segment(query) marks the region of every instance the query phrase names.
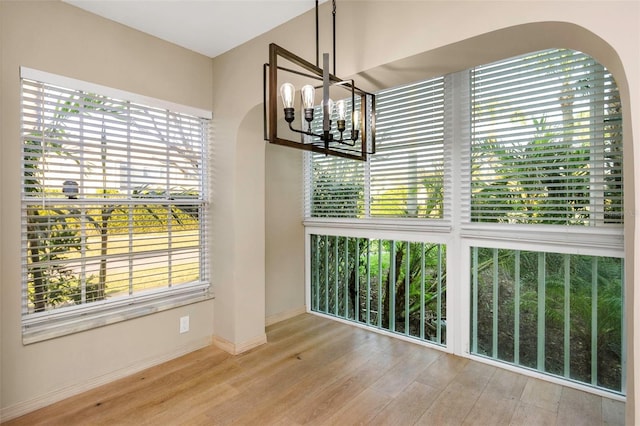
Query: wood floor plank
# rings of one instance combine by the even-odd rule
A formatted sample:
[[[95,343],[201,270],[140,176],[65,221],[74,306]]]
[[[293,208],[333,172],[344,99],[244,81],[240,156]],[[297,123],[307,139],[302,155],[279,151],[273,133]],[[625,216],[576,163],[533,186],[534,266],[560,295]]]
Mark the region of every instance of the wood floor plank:
[[[443,354],[417,377],[417,381],[431,386],[437,388],[443,389],[449,385],[449,384],[467,364],[469,360],[451,355],[447,354]]]
[[[369,352],[375,345],[368,341],[357,349],[345,353],[340,356],[332,351],[325,351],[326,355],[330,361],[324,365],[320,364],[316,366],[311,365],[306,368],[305,374],[297,374],[299,380],[283,391],[279,392],[269,389],[269,397],[256,404],[252,410],[237,418],[241,424],[270,424],[283,417],[282,412],[294,412],[297,407],[302,407],[301,411],[306,406],[313,404],[314,396],[334,383],[344,375],[361,368],[370,358]],[[287,416],[292,423],[294,421]]]
[[[470,388],[458,382],[452,381],[439,395],[436,399],[419,419],[416,423],[420,425],[460,425],[464,420],[473,407],[481,393],[480,389]]]
[[[497,425],[508,424],[512,418],[518,405],[527,382],[527,378],[521,375],[502,369],[495,369],[484,387],[480,396],[462,424],[469,425]],[[482,387],[483,381],[476,377],[474,383],[467,382],[468,386]],[[455,380],[464,384],[465,376],[462,372]],[[469,366],[477,366],[480,364],[472,363],[464,369],[469,369]],[[491,371],[487,369],[484,375],[486,376]]]
[[[321,424],[325,421],[336,411],[340,409],[378,379],[390,368],[398,362],[390,357],[382,357],[375,353],[369,351],[367,359],[360,368],[342,374],[335,382],[318,392],[312,392],[306,404],[299,404],[291,410],[289,417],[300,424]]]
[[[453,380],[465,387],[479,391],[479,393],[483,392],[489,381],[498,368],[476,362],[469,362],[458,373]]]
[[[556,423],[557,413],[532,404],[525,403],[521,401],[518,405],[510,422],[510,426],[540,426],[555,425]]]
[[[366,389],[356,397],[350,401],[323,423],[323,425],[330,426],[370,425],[372,419],[391,401],[392,397],[388,394],[371,387]]]
[[[384,407],[370,423],[371,426],[402,426],[415,424],[418,420],[431,405],[440,394],[441,390],[415,381],[402,392],[398,395]]]
[[[385,393],[393,398],[398,395],[413,382],[434,362],[442,355],[434,351],[419,350],[421,351],[411,352],[402,357],[400,361],[397,365],[387,371],[373,386],[377,391]]]
[[[201,382],[183,394],[163,401],[150,410],[138,416],[141,423],[160,424],[173,424],[176,420],[181,423],[186,424],[197,423],[199,419],[205,419],[207,412],[214,408],[219,406],[239,394],[237,390],[225,383],[210,385],[205,382]]]
[[[574,389],[563,387],[559,404],[557,419],[557,424],[578,424],[573,422],[578,418],[583,419],[578,423],[582,425],[602,425],[602,397]]]
[[[431,425],[463,424],[494,425],[601,424],[624,425],[624,403],[615,401],[525,376],[310,314],[304,315],[267,327],[268,343],[241,355],[233,356],[211,346],[49,406],[8,422],[6,426],[25,425],[206,425],[219,424],[299,426],[312,424]]]
[[[518,404],[518,400],[502,398],[495,399],[487,394],[481,394],[470,411],[465,418],[462,425],[475,425],[479,426],[494,425],[509,425]]]
[[[359,341],[355,335],[347,334],[335,339],[327,339],[322,346],[311,351],[296,355],[287,368],[276,371],[255,376],[253,382],[242,387],[241,392],[237,397],[230,400],[220,409],[213,410],[208,416],[216,421],[224,423],[228,419],[239,418],[249,423],[253,419],[260,421],[266,417],[275,419],[280,417],[279,410],[274,410],[272,405],[278,403],[282,395],[290,395],[292,389],[301,390],[299,396],[303,396],[305,378],[313,374],[319,368],[323,371],[323,365],[332,364],[327,370],[328,378],[335,380],[345,373],[339,369],[340,365],[331,361],[337,359],[350,361],[347,365],[342,367],[347,371],[354,371],[354,367],[362,364],[371,357],[368,353],[360,359],[347,349],[350,345]],[[315,377],[307,381],[307,386],[315,391],[322,388],[322,381],[320,385]],[[287,406],[290,410],[295,399],[291,398],[286,398]],[[250,401],[251,406],[247,410],[246,401]]]
[[[517,373],[503,369],[496,369],[483,391],[483,395],[493,399],[507,399],[520,400],[524,391],[528,379],[527,377]]]
[[[529,378],[522,393],[521,400],[523,402],[557,414],[562,390],[562,386],[556,384],[533,378]]]

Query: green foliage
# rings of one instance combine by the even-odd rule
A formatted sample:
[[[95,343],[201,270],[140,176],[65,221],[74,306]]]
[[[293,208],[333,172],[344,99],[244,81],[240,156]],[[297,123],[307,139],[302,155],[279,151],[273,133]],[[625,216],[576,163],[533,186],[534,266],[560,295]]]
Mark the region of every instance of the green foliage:
[[[622,376],[622,289],[623,261],[618,258],[504,250],[498,250],[496,259],[495,249],[478,248],[478,262],[474,269],[477,279],[477,351],[481,354],[588,383],[595,383],[600,387],[620,391]],[[543,349],[545,356],[543,365],[539,365],[538,354]],[[497,337],[498,353],[493,352],[492,342]],[[596,364],[598,377],[592,377],[592,366]],[[518,346],[516,351],[514,337],[517,330],[519,335]],[[494,315],[498,316],[498,330],[493,327]],[[519,292],[519,306],[515,305],[515,292]],[[541,320],[544,325],[543,336],[539,335]],[[544,318],[538,316],[542,304]],[[539,348],[539,338],[544,342],[544,348]],[[519,329],[515,330],[516,319],[519,319]],[[565,356],[570,361],[565,366]],[[498,298],[493,297],[497,288]],[[492,310],[497,303],[498,311]],[[544,300],[540,299],[543,290]]]
[[[422,173],[420,177],[416,179],[415,186],[411,187],[405,186],[394,187],[372,197],[371,204],[371,215],[375,216],[424,218],[435,219],[442,218],[444,213],[444,180],[443,167],[436,167],[431,171]]]
[[[349,175],[344,174],[337,178],[328,171],[314,163],[313,170],[313,188],[311,210],[311,217],[362,217],[364,210],[364,185],[356,174]],[[333,207],[331,210],[327,207]]]
[[[312,305],[314,310],[379,326],[388,330],[426,339],[441,344],[445,342],[445,307],[446,283],[444,246],[437,244],[384,240],[372,240],[360,238],[312,235]],[[389,304],[393,297],[395,304]]]
[[[28,258],[30,266],[28,270],[28,281],[32,283],[29,289],[29,294],[36,311],[43,311],[48,306],[64,303],[75,290],[71,282],[74,278],[72,271],[66,262],[69,253],[80,251],[80,238],[76,227],[69,218],[68,213],[60,210],[44,211],[30,209],[28,216],[30,220],[27,225],[28,235]]]
[[[543,119],[531,118],[532,125],[535,129],[535,135],[526,143],[521,142],[509,144],[504,142],[490,139],[480,142],[482,157],[493,157],[493,172],[495,177],[489,181],[473,179],[472,184],[473,197],[472,210],[479,221],[490,222],[565,224],[587,224],[590,218],[589,197],[591,173],[589,143],[576,144],[572,141],[565,141],[567,134],[565,129],[555,129]],[[480,170],[476,164],[474,172]]]

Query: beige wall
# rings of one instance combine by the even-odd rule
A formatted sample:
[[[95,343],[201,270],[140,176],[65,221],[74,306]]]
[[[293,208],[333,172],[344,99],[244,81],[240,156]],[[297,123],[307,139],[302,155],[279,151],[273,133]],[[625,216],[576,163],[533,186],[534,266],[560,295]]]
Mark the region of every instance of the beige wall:
[[[267,61],[267,44],[273,41],[313,62],[314,50],[313,13],[309,13],[212,60],[207,59],[55,2],[46,4],[0,2],[2,71],[0,185],[0,290],[2,306],[1,406],[6,412],[61,391],[87,386],[144,362],[159,359],[200,344],[212,335],[238,350],[264,341],[264,318],[300,308],[304,303],[302,257],[304,247],[301,208],[300,153],[269,146],[262,141],[262,64]],[[208,302],[26,347],[20,345],[19,290],[19,215],[18,76],[19,64],[181,103],[214,110],[213,234],[212,257],[216,302]],[[628,423],[635,423],[635,407],[640,408],[640,393],[634,391],[640,354],[640,338],[633,326],[640,312],[640,294],[633,291],[640,263],[634,262],[639,230],[635,191],[640,183],[636,165],[640,160],[633,136],[640,132],[640,45],[637,28],[640,19],[640,3],[633,1],[426,1],[338,0],[338,75],[345,76],[360,74],[360,80],[375,88],[457,70],[515,54],[546,47],[570,47],[590,53],[613,71],[621,88],[625,118],[626,226],[629,316]],[[191,314],[192,333],[181,336],[171,331],[184,311]],[[322,49],[329,51],[329,3],[322,5]],[[497,34],[493,31],[516,26],[513,30]]]
[[[634,423],[636,407],[640,408],[640,393],[635,393],[636,363],[640,363],[640,350],[633,349],[640,343],[633,326],[639,313],[632,306],[640,306],[640,294],[633,291],[640,264],[633,261],[638,242],[635,188],[640,178],[636,169],[639,159],[633,135],[640,132],[640,99],[640,41],[637,30],[640,20],[640,3],[608,1],[422,1],[338,0],[338,76],[358,75],[356,83],[370,89],[384,87],[459,70],[525,52],[554,47],[575,48],[593,56],[615,73],[622,93],[625,119],[626,219],[627,279],[629,361],[628,366],[628,421]],[[254,109],[262,103],[262,64],[268,60],[268,42],[275,42],[314,63],[314,14],[309,13],[214,59],[214,109],[217,119],[218,142],[226,145],[218,150],[218,172],[225,176],[225,188],[217,190],[216,203],[227,206],[254,205],[250,211],[225,211],[223,221],[214,223],[218,245],[214,254],[219,290],[230,302],[226,313],[216,305],[216,332],[242,341],[260,333],[263,325],[259,313],[229,320],[228,315],[253,309],[255,302],[242,300],[239,294],[265,294],[267,316],[276,314],[281,310],[294,310],[305,302],[301,288],[305,279],[296,253],[304,253],[303,227],[296,216],[302,207],[291,200],[301,198],[302,186],[288,181],[286,192],[278,190],[280,181],[291,179],[298,172],[280,170],[286,164],[300,168],[300,154],[285,154],[283,149],[258,149],[260,135],[245,141],[241,128],[258,119]],[[253,170],[251,165],[266,161],[266,203],[264,207],[251,203],[255,193],[243,193],[234,181],[257,179],[263,168]],[[255,252],[256,258],[248,258],[244,249],[257,237],[242,230],[247,229],[258,232],[266,222],[265,252]],[[329,2],[321,6],[322,51],[330,51]],[[266,277],[246,269],[248,265],[257,265],[265,262]],[[294,210],[282,217],[285,206]]]
[[[279,319],[298,313],[304,308],[304,267],[305,263],[303,240],[304,242],[304,229],[301,225],[303,218],[303,190],[301,184],[303,178],[302,151],[276,145],[268,144],[266,151],[266,165],[265,182],[266,186],[265,223],[266,227],[265,234],[266,245],[265,258],[266,265],[265,290],[266,318],[268,322],[275,322]]]
[[[65,396],[210,343],[213,332],[213,301],[195,304],[89,331],[26,346],[21,342],[20,209],[20,121],[19,66],[25,66],[194,107],[211,110],[212,74],[211,59],[161,41],[59,2],[22,2],[0,1],[1,94],[0,99],[0,264],[1,324],[0,405],[2,417],[12,416]],[[179,317],[183,315],[190,315],[191,330],[185,334],[178,334]]]

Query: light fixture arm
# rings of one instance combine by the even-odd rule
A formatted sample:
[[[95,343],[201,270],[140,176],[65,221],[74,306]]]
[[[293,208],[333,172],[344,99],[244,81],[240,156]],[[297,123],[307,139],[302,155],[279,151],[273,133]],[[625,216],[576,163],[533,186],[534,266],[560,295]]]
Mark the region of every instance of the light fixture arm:
[[[291,122],[288,122],[288,126],[291,131],[308,136],[315,137],[319,138],[324,144],[325,149],[328,149],[329,143],[332,142],[336,142],[353,147],[358,138],[359,130],[353,130],[351,140],[343,138],[343,134],[344,130],[339,128],[340,134],[340,138],[336,139],[329,131],[325,131],[321,134],[316,134],[309,130],[308,131],[296,129],[291,125]]]

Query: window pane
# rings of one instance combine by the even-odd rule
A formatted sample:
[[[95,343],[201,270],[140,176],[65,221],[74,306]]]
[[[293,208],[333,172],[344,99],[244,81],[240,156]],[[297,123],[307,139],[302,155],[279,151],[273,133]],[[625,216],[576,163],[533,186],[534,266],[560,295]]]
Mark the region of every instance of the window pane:
[[[311,235],[311,276],[312,310],[380,328],[415,338],[443,345],[446,340],[446,268],[445,247],[440,244],[359,238],[328,235]]]
[[[363,217],[364,213],[364,162],[357,161],[331,156],[327,156],[314,153],[312,157],[312,163],[310,177],[311,217],[325,217],[356,218]]]
[[[132,297],[151,290],[160,290],[191,283],[206,283],[205,266],[202,261],[205,245],[203,218],[205,211],[204,177],[208,120],[201,118],[26,79],[23,79],[23,234],[25,274],[25,314],[113,299]]]
[[[444,78],[439,78],[384,91],[377,94],[376,119],[377,153],[371,157],[371,216],[388,217],[416,217],[438,219],[443,218],[444,183]]]
[[[577,225],[622,224],[622,133],[619,97],[616,84],[608,71],[589,56],[570,50],[549,50],[476,68],[472,72],[472,131],[471,176],[472,180],[471,221],[490,222]]]
[[[547,373],[615,391],[622,391],[622,362],[623,262],[620,258],[473,247],[471,251],[472,265],[472,353],[535,369]]]
[[[313,217],[336,217],[355,218],[378,217],[403,217],[441,219],[444,215],[444,78],[437,78],[383,91],[376,94],[376,154],[372,155],[369,164],[346,159],[318,154],[311,154],[307,185],[310,209],[307,214]]]

